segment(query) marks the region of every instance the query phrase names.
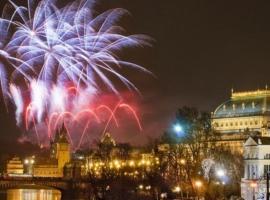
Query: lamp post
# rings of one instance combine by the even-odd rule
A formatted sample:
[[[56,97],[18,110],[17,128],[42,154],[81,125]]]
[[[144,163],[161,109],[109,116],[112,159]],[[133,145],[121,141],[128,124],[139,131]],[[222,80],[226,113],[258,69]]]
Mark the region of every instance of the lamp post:
[[[270,200],[269,197],[269,170],[266,174],[266,200]]]
[[[257,183],[256,182],[252,182],[250,185],[252,189],[253,196],[252,199],[255,200],[255,188],[257,187]]]
[[[183,197],[182,190],[180,186],[178,185],[173,188],[173,192],[176,193],[178,199],[180,192],[181,194],[181,200]]]
[[[195,181],[195,186],[197,189],[198,190],[197,195],[197,200],[199,200],[199,195],[200,189],[202,186],[203,185],[201,181],[200,180],[196,180],[198,181]]]

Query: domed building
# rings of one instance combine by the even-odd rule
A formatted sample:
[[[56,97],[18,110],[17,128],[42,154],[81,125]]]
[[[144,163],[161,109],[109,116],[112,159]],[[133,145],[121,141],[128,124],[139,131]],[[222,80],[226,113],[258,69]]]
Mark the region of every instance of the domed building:
[[[235,92],[232,90],[231,98],[227,101],[218,106],[212,114],[212,126],[217,132],[221,133],[221,139],[220,143],[226,145],[230,146],[233,150],[243,152],[243,143],[249,135],[257,136],[270,137],[270,91],[267,87],[263,90],[250,91],[242,92]]]

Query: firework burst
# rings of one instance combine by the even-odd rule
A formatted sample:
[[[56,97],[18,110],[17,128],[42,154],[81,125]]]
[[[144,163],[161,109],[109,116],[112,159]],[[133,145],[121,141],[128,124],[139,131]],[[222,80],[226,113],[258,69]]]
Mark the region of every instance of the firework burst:
[[[117,88],[110,77],[114,76],[124,84],[129,89],[138,91],[135,85],[118,71],[124,67],[138,70],[149,73],[146,69],[136,64],[121,59],[116,54],[124,48],[149,46],[151,42],[150,38],[144,35],[125,35],[125,29],[118,24],[121,18],[130,13],[124,9],[119,8],[109,10],[99,15],[95,15],[93,9],[95,0],[83,0],[74,2],[59,8],[56,0],[42,0],[35,6],[35,2],[28,0],[27,7],[17,5],[10,0],[4,9],[0,24],[1,31],[0,38],[0,83],[5,102],[11,100],[16,107],[16,118],[18,126],[25,123],[27,130],[32,123],[43,123],[53,116],[58,116],[59,121],[63,113],[70,113],[74,116],[82,110],[89,109],[92,100],[98,94],[102,93],[101,86],[105,86],[115,94],[119,95]],[[135,112],[129,105],[121,104],[121,106],[131,110],[141,128]],[[107,107],[111,113],[110,122],[112,118],[117,123],[112,110]],[[84,133],[89,125],[84,127]],[[10,14],[11,6],[13,11],[11,15]],[[48,130],[52,129],[49,124]]]

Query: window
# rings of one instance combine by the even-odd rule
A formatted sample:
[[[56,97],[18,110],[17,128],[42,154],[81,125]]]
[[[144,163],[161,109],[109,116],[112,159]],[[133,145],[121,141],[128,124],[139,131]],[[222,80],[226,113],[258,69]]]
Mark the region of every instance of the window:
[[[270,159],[270,154],[265,154],[264,159]]]
[[[265,177],[268,171],[269,173],[270,167],[270,165],[264,165],[264,175]]]
[[[255,125],[258,125],[258,121],[255,121]]]

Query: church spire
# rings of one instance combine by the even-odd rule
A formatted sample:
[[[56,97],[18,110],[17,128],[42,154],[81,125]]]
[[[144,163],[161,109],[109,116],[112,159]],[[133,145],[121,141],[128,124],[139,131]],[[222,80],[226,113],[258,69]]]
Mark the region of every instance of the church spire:
[[[60,129],[58,129],[55,135],[55,137],[54,142],[57,143],[69,143],[67,137],[67,129],[65,125],[65,123],[63,123]]]

